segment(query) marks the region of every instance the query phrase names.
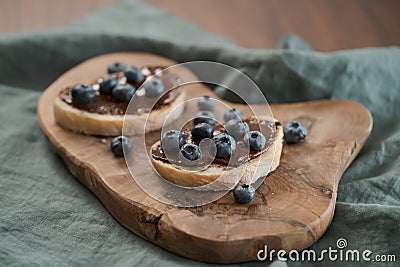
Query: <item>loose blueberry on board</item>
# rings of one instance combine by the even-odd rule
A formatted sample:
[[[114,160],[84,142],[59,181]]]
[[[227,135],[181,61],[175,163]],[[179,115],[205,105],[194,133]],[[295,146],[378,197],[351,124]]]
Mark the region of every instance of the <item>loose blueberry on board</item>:
[[[244,137],[247,132],[249,132],[249,126],[247,123],[237,119],[233,119],[229,121],[226,123],[225,128],[228,134],[232,136],[237,140]]]
[[[76,86],[71,89],[72,103],[76,105],[84,105],[92,103],[96,100],[96,92],[92,87],[92,86],[84,84],[77,84]]]
[[[143,88],[144,86],[146,96],[150,98],[156,98],[160,96],[164,91],[164,86],[162,82],[159,78],[154,77],[150,80],[144,83]]]
[[[126,69],[127,66],[125,64],[118,62],[114,62],[116,63],[113,63],[109,65],[107,70],[109,74],[115,73],[122,72]]]
[[[165,132],[161,140],[161,144],[162,148],[165,152],[170,153],[170,152],[174,153],[178,152],[181,147],[185,144],[184,136],[183,136],[182,132],[175,130],[172,130]]]
[[[102,80],[99,85],[99,90],[101,94],[111,94],[113,89],[117,86],[118,83],[116,78],[112,76],[110,76]]]
[[[292,121],[285,125],[283,129],[284,133],[284,137],[285,141],[289,144],[295,144],[303,142],[308,133],[306,127],[302,124],[300,122]]]
[[[266,143],[266,139],[264,135],[259,131],[249,131],[244,137],[244,142],[248,148],[249,147],[251,151],[258,151],[262,149],[265,145]]]
[[[191,131],[191,134],[195,140],[201,140],[205,138],[212,138],[213,134],[213,126],[212,126],[209,124],[204,122],[196,125],[195,124]]]
[[[240,184],[235,187],[233,191],[233,194],[236,201],[237,202],[241,204],[245,204],[249,203],[253,201],[255,197],[255,190],[253,186],[251,185],[244,184]]]
[[[216,146],[217,151],[216,153],[216,157],[221,158],[228,158],[232,156],[235,152],[236,148],[236,142],[234,138],[228,134],[224,133],[222,133],[213,137],[213,140]]]
[[[125,76],[127,80],[127,82],[132,83],[140,83],[144,81],[144,77],[140,69],[137,68],[133,66],[128,66],[124,71]]]
[[[184,144],[181,148],[181,153],[183,156],[185,158],[191,161],[193,161],[197,160],[201,158],[201,152],[199,146],[198,146],[194,144]]]
[[[214,126],[216,122],[215,115],[210,111],[198,111],[200,112],[196,113],[195,117],[193,120],[194,125],[196,125],[200,123],[207,123],[211,125],[212,126]]]
[[[123,85],[118,85],[112,90],[112,94],[114,98],[117,102],[129,102],[132,98],[134,95],[136,90],[132,85],[128,84],[121,84]]]
[[[241,111],[234,108],[230,110],[228,110],[228,111],[224,113],[223,117],[225,122],[227,122],[233,119],[241,120],[242,116],[242,112]]]
[[[209,96],[203,96],[198,99],[198,106],[199,110],[204,111],[213,111],[215,106],[215,99]]]
[[[124,136],[119,136],[114,138],[113,138],[110,144],[110,146],[111,150],[115,157],[123,157],[125,151],[125,154],[129,154],[132,149],[132,143],[130,139],[128,137]]]

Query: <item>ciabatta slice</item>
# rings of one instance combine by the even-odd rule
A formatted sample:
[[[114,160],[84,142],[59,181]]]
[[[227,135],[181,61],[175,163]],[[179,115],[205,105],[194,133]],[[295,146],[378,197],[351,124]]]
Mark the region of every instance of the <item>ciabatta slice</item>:
[[[231,167],[227,168],[227,166],[215,163],[213,163],[205,169],[197,172],[190,171],[176,167],[170,163],[151,157],[152,164],[158,173],[167,180],[177,185],[202,189],[201,186],[208,190],[227,190],[232,189],[239,183],[252,184],[261,177],[267,176],[267,175],[278,167],[282,150],[283,134],[282,125],[276,124],[276,135],[274,141],[266,151],[257,157],[237,167]],[[160,146],[160,140],[152,146],[150,151]]]
[[[64,128],[72,131],[89,135],[110,136],[114,136],[121,135],[125,119],[125,126],[124,135],[137,135],[161,129],[162,126],[171,110],[175,110],[169,115],[172,120],[177,118],[182,114],[184,107],[183,103],[185,99],[185,94],[183,89],[182,92],[171,102],[158,109],[152,110],[149,115],[147,112],[139,115],[113,115],[92,113],[87,111],[76,108],[66,103],[58,96],[56,98],[54,102],[54,115],[57,123]],[[145,124],[147,128],[143,128]]]

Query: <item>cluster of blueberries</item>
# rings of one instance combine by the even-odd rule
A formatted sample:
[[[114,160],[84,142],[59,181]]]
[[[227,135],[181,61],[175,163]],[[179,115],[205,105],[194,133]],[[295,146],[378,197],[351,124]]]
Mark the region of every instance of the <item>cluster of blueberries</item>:
[[[112,95],[116,102],[129,102],[134,96],[137,89],[131,84],[141,84],[145,79],[145,78],[140,69],[134,66],[127,66],[121,63],[117,62],[111,64],[107,69],[109,76],[104,78],[99,84],[99,92],[102,94]],[[95,102],[96,98],[96,91],[89,85],[80,83],[72,88],[71,92],[73,105],[86,105]],[[164,91],[164,86],[161,80],[156,77],[152,77],[150,81],[143,84],[146,96],[152,98],[158,98]],[[123,72],[126,79],[126,83],[121,83],[119,84],[117,79],[114,74]]]
[[[239,109],[231,109],[226,112],[223,117],[226,123],[225,128],[226,132],[213,136],[214,131],[213,126],[217,123],[213,112],[215,105],[215,99],[207,96],[199,98],[198,103],[199,112],[195,116],[193,120],[194,125],[191,131],[192,138],[198,141],[207,138],[212,139],[216,149],[216,157],[223,158],[229,158],[236,152],[236,140],[243,139],[244,143],[248,146],[250,150],[260,150],[266,145],[266,137],[259,131],[250,131],[249,125],[241,120],[242,114]],[[180,131],[172,130],[165,133],[161,140],[162,149],[166,152],[178,153],[188,160],[193,161],[199,160],[202,156],[200,148],[195,144],[185,143],[183,134]],[[255,196],[255,189],[250,185],[242,184],[235,187],[233,191],[234,196],[237,202],[243,204],[251,202]]]
[[[242,116],[240,110],[234,109],[228,110],[223,117],[226,124],[225,126],[226,132],[213,136],[214,131],[213,127],[216,123],[216,118],[212,112],[215,106],[215,99],[207,96],[199,98],[198,103],[199,111],[193,120],[194,125],[191,132],[193,138],[199,141],[206,138],[212,139],[216,149],[216,157],[223,158],[229,158],[235,153],[236,145],[236,140],[242,139],[249,149],[259,151],[265,146],[266,140],[265,136],[259,131],[249,131],[249,125],[241,120]],[[162,149],[166,152],[173,152],[183,156],[187,160],[192,161],[196,161],[200,159],[202,155],[199,146],[190,143],[186,143],[182,132],[174,130],[169,130],[162,136],[161,143]],[[284,127],[284,135],[285,141],[289,144],[294,144],[303,142],[307,134],[307,130],[304,125],[295,121],[287,123]],[[254,200],[255,196],[255,190],[252,185],[244,184],[239,184],[234,188],[233,193],[235,199],[238,203],[245,204]],[[121,157],[131,151],[132,145],[130,139],[124,136],[117,136],[111,142],[111,150],[116,157]]]
[[[203,97],[199,98],[198,103],[199,112],[195,116],[193,120],[194,125],[190,132],[194,140],[200,141],[203,139],[208,138],[212,139],[216,149],[216,157],[221,158],[229,158],[236,152],[236,140],[243,139],[244,143],[248,146],[250,150],[260,150],[265,146],[266,140],[265,136],[259,131],[250,131],[248,123],[241,121],[242,113],[236,109],[229,109],[224,115],[226,133],[221,133],[213,137],[214,130],[213,127],[216,123],[216,118],[212,112],[215,106],[215,99],[208,96]],[[198,145],[189,143],[185,144],[185,141],[182,132],[175,130],[170,130],[164,134],[161,140],[161,145],[163,150],[168,153],[178,153],[183,155],[188,161],[195,161],[200,159],[202,155]]]

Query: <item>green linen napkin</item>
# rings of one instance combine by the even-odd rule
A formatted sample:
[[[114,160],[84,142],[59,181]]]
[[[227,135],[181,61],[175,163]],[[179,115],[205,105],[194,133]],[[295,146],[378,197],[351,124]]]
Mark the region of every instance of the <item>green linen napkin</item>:
[[[326,53],[313,52],[301,39],[294,36],[285,37],[279,50],[254,50],[241,48],[228,40],[206,32],[189,23],[148,5],[133,1],[123,1],[92,14],[66,28],[55,31],[0,36],[0,224],[0,265],[89,266],[117,265],[122,266],[173,266],[182,265],[201,266],[206,264],[174,255],[132,234],[115,221],[96,198],[71,175],[61,159],[54,154],[39,127],[36,115],[36,105],[41,92],[62,73],[88,58],[105,53],[119,51],[143,51],[162,55],[180,62],[195,60],[209,60],[228,64],[248,74],[264,92],[268,100],[273,103],[294,102],[327,98],[352,100],[361,103],[371,111],[374,119],[374,129],[364,148],[343,176],[339,186],[335,217],[327,232],[312,248],[318,252],[329,247],[335,247],[337,239],[346,238],[349,249],[370,250],[375,254],[394,254],[400,262],[400,53],[399,47],[374,48]],[[310,262],[286,262],[289,266],[321,264]],[[232,95],[219,88],[217,94],[231,100]],[[343,265],[364,265],[364,262],[339,262]],[[266,262],[252,262],[243,265],[266,265]],[[326,261],[327,266],[339,263]]]

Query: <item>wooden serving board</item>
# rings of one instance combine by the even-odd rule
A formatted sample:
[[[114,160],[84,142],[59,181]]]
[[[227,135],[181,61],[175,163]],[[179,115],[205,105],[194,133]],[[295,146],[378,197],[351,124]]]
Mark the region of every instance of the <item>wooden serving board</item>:
[[[269,250],[300,250],[306,248],[315,242],[323,235],[333,218],[339,180],[343,173],[360,150],[370,133],[372,126],[371,114],[361,105],[353,102],[328,100],[291,104],[271,105],[272,112],[283,124],[292,120],[298,120],[307,126],[309,133],[306,142],[296,145],[284,145],[279,168],[267,177],[257,191],[255,201],[248,205],[236,204],[232,192],[210,204],[193,208],[180,208],[164,204],[154,199],[141,190],[129,173],[124,158],[114,158],[109,149],[109,139],[77,134],[60,128],[55,122],[53,112],[53,101],[60,89],[68,85],[97,78],[104,75],[108,64],[118,61],[137,66],[152,65],[174,65],[172,61],[155,55],[134,53],[119,53],[105,55],[88,60],[67,72],[56,81],[44,92],[39,101],[37,111],[41,128],[55,150],[63,159],[72,174],[95,194],[115,219],[136,234],[170,251],[186,257],[202,261],[218,263],[229,263],[256,260],[258,251],[267,245]],[[188,98],[206,95],[215,95],[207,87],[202,86],[201,90],[192,90]],[[192,75],[188,72],[181,75]]]

